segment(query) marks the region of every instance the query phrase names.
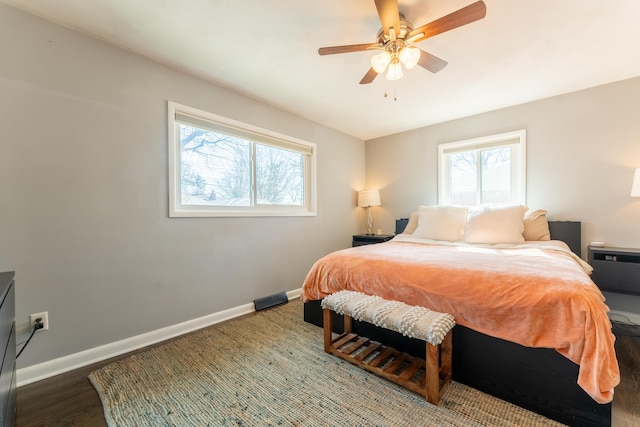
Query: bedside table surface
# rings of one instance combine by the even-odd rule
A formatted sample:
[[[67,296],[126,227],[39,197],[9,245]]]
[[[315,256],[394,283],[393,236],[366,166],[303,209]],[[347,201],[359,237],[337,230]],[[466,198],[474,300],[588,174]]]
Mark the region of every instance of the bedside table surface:
[[[589,245],[588,248],[590,251],[597,252],[610,252],[621,253],[640,254],[640,248],[623,248],[619,247],[599,246],[595,246]]]
[[[371,239],[375,240],[378,239],[382,239],[395,237],[395,235],[381,234],[382,235],[370,234],[357,234],[352,236],[355,238],[356,237],[360,238]]]
[[[388,241],[392,239],[396,235],[388,235],[386,234],[378,235],[358,234],[352,236],[352,246],[359,246],[373,244],[383,243]]]

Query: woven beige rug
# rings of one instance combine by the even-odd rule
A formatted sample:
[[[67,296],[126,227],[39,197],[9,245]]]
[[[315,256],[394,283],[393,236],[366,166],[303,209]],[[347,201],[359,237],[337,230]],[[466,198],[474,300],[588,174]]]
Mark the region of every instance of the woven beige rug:
[[[455,382],[446,389],[439,406],[430,405],[422,397],[324,352],[322,329],[304,322],[302,303],[297,300],[284,305],[214,326],[161,346],[108,365],[90,374],[89,378],[100,395],[108,425],[113,426],[185,426],[408,426],[556,426],[560,424]]]

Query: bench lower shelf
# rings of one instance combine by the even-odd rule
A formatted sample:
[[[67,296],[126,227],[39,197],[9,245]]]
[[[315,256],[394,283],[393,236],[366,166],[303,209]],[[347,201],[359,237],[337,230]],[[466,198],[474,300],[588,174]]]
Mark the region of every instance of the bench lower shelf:
[[[330,309],[325,311],[325,352],[335,355],[366,370],[397,384],[425,397],[431,403],[437,405],[444,390],[451,380],[451,360],[452,338],[451,332],[447,335],[441,345],[436,346],[426,343],[426,360],[408,354],[351,332],[351,320],[350,316],[344,316],[345,322],[345,332],[334,337],[331,331]]]

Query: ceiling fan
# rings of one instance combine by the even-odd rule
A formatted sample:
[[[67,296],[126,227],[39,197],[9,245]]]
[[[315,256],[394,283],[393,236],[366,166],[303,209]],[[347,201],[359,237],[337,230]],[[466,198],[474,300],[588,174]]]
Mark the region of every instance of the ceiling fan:
[[[402,65],[409,69],[418,65],[434,73],[439,71],[446,66],[447,62],[413,45],[413,44],[442,33],[484,18],[486,14],[486,7],[483,1],[478,1],[429,23],[416,28],[400,14],[397,0],[374,0],[382,26],[377,35],[377,42],[361,44],[326,47],[319,48],[318,53],[322,55],[326,55],[371,50],[381,51],[371,58],[371,67],[359,83],[364,84],[370,84],[381,73],[387,70],[387,80],[397,80],[403,76]]]

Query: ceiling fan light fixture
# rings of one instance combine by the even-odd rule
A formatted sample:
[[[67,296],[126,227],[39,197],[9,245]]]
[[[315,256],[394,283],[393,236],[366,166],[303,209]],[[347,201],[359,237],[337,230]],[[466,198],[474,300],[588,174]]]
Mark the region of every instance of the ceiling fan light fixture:
[[[399,54],[399,58],[403,65],[408,69],[412,69],[417,65],[420,58],[420,49],[415,47],[411,46],[410,47],[406,47],[401,50]]]
[[[397,80],[403,77],[403,73],[401,64],[400,62],[396,60],[398,62],[396,62],[389,64],[387,72],[386,77],[389,80]]]
[[[404,16],[399,10],[398,0],[375,0],[376,7],[381,27],[377,34],[377,43],[364,43],[338,46],[322,47],[317,50],[320,55],[326,55],[373,50],[381,50],[387,53],[378,54],[371,58],[371,66],[359,83],[368,84],[373,82],[376,77],[387,69],[387,79],[396,80],[403,76],[402,65],[409,69],[417,65],[433,73],[438,72],[446,66],[448,62],[411,45],[426,39],[485,18],[486,14],[486,6],[483,0],[477,0],[473,3],[426,24],[415,28],[412,23],[406,20]]]
[[[384,72],[387,66],[391,61],[391,55],[387,51],[383,51],[378,54],[374,55],[371,59],[371,65],[374,70],[379,74]]]

